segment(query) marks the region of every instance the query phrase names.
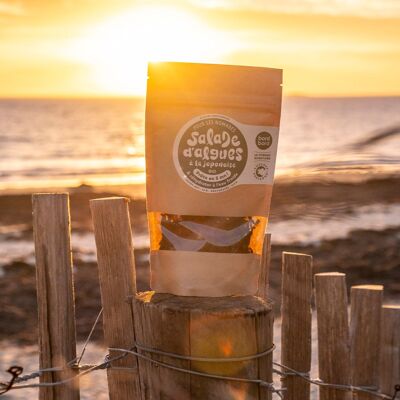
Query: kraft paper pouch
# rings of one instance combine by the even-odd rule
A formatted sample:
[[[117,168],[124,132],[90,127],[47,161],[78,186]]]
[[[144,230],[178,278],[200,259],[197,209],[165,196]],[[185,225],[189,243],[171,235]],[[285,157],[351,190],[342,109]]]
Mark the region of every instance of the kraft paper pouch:
[[[219,296],[255,294],[257,290],[263,242],[269,211],[276,157],[281,108],[282,71],[277,69],[184,63],[155,63],[149,65],[146,110],[146,152],[147,204],[150,232],[151,288],[156,291],[188,296]]]

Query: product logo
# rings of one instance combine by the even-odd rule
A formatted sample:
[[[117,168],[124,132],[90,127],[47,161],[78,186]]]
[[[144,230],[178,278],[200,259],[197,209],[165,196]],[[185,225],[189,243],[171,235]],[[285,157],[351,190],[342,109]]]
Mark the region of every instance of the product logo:
[[[256,165],[254,169],[254,177],[259,180],[261,180],[265,179],[268,175],[268,167],[266,164],[262,163],[257,165]]]
[[[234,186],[245,168],[248,157],[248,147],[243,134],[231,119],[218,115],[205,115],[191,120],[181,129],[176,138],[174,146],[174,162],[178,173],[185,182],[195,189],[208,193],[225,191]]]
[[[272,144],[272,138],[271,134],[265,131],[264,132],[260,132],[256,137],[256,146],[261,150],[265,150],[269,148]]]

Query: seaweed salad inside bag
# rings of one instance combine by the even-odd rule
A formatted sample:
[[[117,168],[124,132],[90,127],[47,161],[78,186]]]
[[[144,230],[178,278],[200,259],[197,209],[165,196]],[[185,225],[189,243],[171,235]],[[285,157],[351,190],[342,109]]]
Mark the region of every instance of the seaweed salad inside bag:
[[[155,291],[187,296],[218,296],[255,294],[257,290],[264,236],[269,212],[277,149],[281,107],[281,95],[282,71],[278,69],[189,63],[149,63],[146,108],[146,161],[147,205],[150,233],[151,288]]]

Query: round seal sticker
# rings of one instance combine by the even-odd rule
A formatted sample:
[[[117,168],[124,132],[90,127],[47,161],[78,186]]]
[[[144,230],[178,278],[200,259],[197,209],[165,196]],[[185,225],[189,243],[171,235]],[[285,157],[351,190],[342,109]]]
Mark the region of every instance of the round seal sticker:
[[[244,136],[232,119],[219,115],[205,115],[192,119],[181,128],[175,140],[173,152],[174,163],[179,175],[188,185],[197,190],[210,193],[221,192],[229,189],[234,186],[245,168],[248,156],[248,147]]]

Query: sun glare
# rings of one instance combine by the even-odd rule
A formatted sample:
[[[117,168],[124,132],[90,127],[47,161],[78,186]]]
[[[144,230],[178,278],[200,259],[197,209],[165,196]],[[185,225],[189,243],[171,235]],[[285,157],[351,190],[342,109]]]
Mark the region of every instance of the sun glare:
[[[220,62],[223,54],[229,52],[230,48],[228,40],[222,33],[212,29],[191,13],[175,8],[157,6],[151,7],[137,8],[108,20],[88,30],[78,39],[73,41],[66,51],[69,58],[89,66],[93,73],[93,78],[101,91],[117,94],[144,94],[145,90],[147,65],[148,61],[157,61]]]

